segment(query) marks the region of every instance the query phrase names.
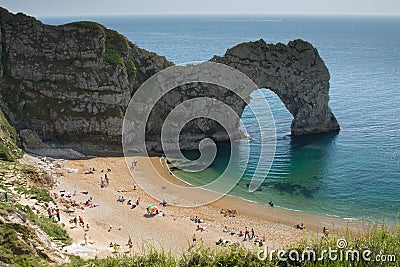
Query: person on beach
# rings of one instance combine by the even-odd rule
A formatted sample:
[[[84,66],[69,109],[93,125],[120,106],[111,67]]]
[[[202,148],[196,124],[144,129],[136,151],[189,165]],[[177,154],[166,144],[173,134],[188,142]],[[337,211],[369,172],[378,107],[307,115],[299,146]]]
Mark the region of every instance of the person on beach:
[[[53,218],[52,217],[51,207],[50,206],[47,210],[49,219]]]
[[[107,174],[106,172],[105,177],[106,185],[109,185],[109,179],[107,175]]]
[[[84,234],[84,240],[85,246],[87,246],[88,238],[88,236],[86,232]]]
[[[86,224],[86,231],[89,231],[90,229],[90,228],[89,224]]]
[[[140,201],[140,197],[138,197],[136,201],[136,206],[139,206]]]
[[[136,184],[133,184],[133,190],[136,190],[136,186],[137,188]]]
[[[196,234],[193,234],[192,239],[192,246],[193,248],[196,244]]]
[[[231,235],[235,235],[236,233],[235,229],[233,227],[230,233]]]
[[[79,218],[79,225],[83,227],[84,227],[85,223],[84,225],[84,221],[82,217],[80,215]]]
[[[271,200],[268,204],[271,206],[269,207],[274,207],[274,204]]]
[[[130,235],[127,243],[127,247],[128,245],[130,249],[133,247],[133,243],[131,239],[131,237]]]
[[[245,227],[245,232],[244,239],[249,238],[250,238],[249,231],[247,227]]]
[[[228,230],[226,226],[225,227],[224,225],[223,231],[225,234]]]
[[[60,221],[60,213],[59,209],[57,209],[56,214],[57,220]]]
[[[75,229],[77,227],[78,223],[78,218],[75,216],[73,220],[73,221],[75,225]]]
[[[253,239],[255,235],[254,229],[252,227],[251,232],[252,235],[251,236],[251,239]]]
[[[257,236],[255,236],[254,241],[254,243],[256,243],[260,242],[259,237]]]
[[[326,238],[328,238],[329,231],[328,230],[326,227],[323,227],[323,233]]]
[[[108,231],[109,233],[112,229],[112,225],[110,225]]]

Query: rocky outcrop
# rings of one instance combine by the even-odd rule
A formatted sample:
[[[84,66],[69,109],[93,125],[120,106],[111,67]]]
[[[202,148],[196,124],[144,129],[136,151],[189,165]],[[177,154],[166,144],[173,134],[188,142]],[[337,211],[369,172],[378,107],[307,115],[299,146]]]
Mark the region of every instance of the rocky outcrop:
[[[174,64],[162,57],[138,47],[116,32],[96,23],[88,22],[79,22],[58,26],[46,25],[31,17],[21,14],[12,14],[0,7],[0,50],[1,54],[0,71],[0,103],[11,124],[19,129],[28,129],[35,133],[45,142],[60,147],[72,148],[78,151],[93,154],[121,152],[121,133],[123,116],[132,95],[139,86],[152,75]],[[223,63],[238,69],[253,79],[260,88],[265,87],[274,91],[281,99],[294,117],[291,128],[293,135],[328,132],[338,130],[339,126],[328,105],[329,95],[329,72],[315,48],[300,39],[286,44],[269,45],[262,40],[256,42],[243,43],[231,49],[222,57],[215,56],[211,61]],[[200,96],[214,97],[230,105],[240,115],[245,106],[244,102],[220,88],[198,84],[192,84],[179,87],[164,97],[156,107],[146,126],[151,149],[160,150],[159,141],[160,127],[169,110],[183,101]],[[222,141],[227,136],[218,124],[204,119],[200,119],[190,123],[182,132],[185,148],[190,149],[200,139],[206,136],[213,136]]]
[[[264,40],[258,40],[260,41],[243,43],[227,50],[226,54],[222,57],[215,56],[211,61],[225,64],[237,69],[244,73],[249,77],[261,88],[268,88],[278,95],[289,111],[294,117],[291,126],[291,131],[292,135],[299,135],[330,132],[339,130],[339,124],[328,106],[329,96],[329,82],[330,76],[327,68],[317,51],[312,45],[304,41],[300,40],[291,41],[286,45],[279,43],[276,45],[270,44],[266,44]]]
[[[87,152],[105,152],[120,151],[122,118],[131,96],[145,79],[172,64],[163,57],[139,48],[121,35],[96,23],[88,22],[80,22],[57,26],[46,25],[31,17],[21,14],[13,15],[4,9],[0,9],[1,44],[0,85],[1,105],[11,124],[20,129],[30,129],[39,135],[44,141],[61,146],[66,146]]]
[[[45,156],[54,158],[71,159],[84,159],[88,157],[72,149],[66,148],[57,148],[51,147],[43,142],[38,135],[34,132],[28,129],[24,129],[19,132],[20,137],[22,141],[22,146],[24,151],[38,156]]]

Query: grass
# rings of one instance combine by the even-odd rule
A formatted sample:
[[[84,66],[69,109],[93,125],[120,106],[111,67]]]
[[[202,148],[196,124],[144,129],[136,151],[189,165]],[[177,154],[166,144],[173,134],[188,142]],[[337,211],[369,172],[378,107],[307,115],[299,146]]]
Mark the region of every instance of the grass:
[[[68,245],[72,244],[72,241],[68,234],[66,230],[64,229],[52,219],[46,218],[39,216],[32,211],[28,206],[21,207],[21,209],[26,213],[27,217],[28,220],[32,223],[36,225],[41,229],[50,237],[54,240],[61,241],[64,245]]]
[[[52,200],[49,193],[46,189],[35,186],[31,185],[33,186],[19,187],[18,186],[15,190],[21,194],[25,194],[26,198],[30,197],[30,199],[37,199],[37,201],[42,203],[46,203]]]
[[[17,135],[18,137],[16,130],[10,125],[5,116],[2,110],[0,108],[0,159],[3,160],[10,161],[14,161],[22,155],[22,151],[21,150],[17,145]]]
[[[105,51],[105,57],[106,59],[110,64],[117,65],[117,64],[126,66],[125,65],[124,56],[124,54],[126,54],[128,50],[128,44],[126,38],[120,34],[115,31],[111,30],[107,30],[106,32]]]
[[[44,266],[50,264],[47,259],[37,254],[34,247],[30,244],[36,237],[35,229],[26,224],[4,222],[0,220],[0,263],[12,264],[16,266]],[[11,216],[20,218],[24,221],[28,221],[32,224],[37,226],[47,234],[54,240],[59,240],[66,245],[71,244],[71,240],[66,231],[59,225],[55,222],[49,219],[37,216],[28,206],[22,206],[18,204],[0,202],[0,217]]]
[[[0,244],[2,244],[0,248],[0,261],[6,263],[10,264],[14,262],[14,259],[19,257],[23,255],[30,255],[34,253],[33,249],[28,245],[20,240],[20,236],[25,237],[30,236],[33,230],[27,226],[19,224],[6,224],[0,223]]]

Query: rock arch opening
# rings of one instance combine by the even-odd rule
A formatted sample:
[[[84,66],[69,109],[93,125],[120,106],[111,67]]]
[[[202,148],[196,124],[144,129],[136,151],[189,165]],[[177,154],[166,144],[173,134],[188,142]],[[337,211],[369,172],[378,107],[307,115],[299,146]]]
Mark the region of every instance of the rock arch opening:
[[[223,57],[215,56],[210,61],[228,65],[241,71],[249,77],[261,88],[268,88],[275,93],[279,97],[293,117],[291,125],[291,135],[300,135],[338,131],[340,128],[338,122],[328,106],[329,98],[329,81],[330,77],[328,69],[315,48],[310,44],[302,40],[291,41],[286,45],[279,43],[275,45],[271,44],[266,44],[264,40],[260,40],[255,42],[248,42],[240,44],[228,50]]]

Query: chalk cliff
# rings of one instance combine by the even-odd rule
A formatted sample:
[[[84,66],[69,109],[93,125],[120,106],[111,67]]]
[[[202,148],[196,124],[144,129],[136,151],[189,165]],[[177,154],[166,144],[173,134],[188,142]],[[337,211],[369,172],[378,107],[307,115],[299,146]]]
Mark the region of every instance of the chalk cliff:
[[[77,22],[58,26],[46,25],[31,17],[21,14],[12,14],[0,7],[0,52],[1,56],[0,69],[0,99],[1,107],[12,125],[19,129],[28,129],[36,133],[44,142],[61,147],[68,147],[89,153],[108,153],[121,151],[121,131],[123,116],[131,97],[140,85],[152,75],[172,65],[166,58],[140,48],[118,33],[99,24],[91,22]],[[291,41],[287,46],[283,44],[271,45],[261,41],[242,43],[228,50],[223,57],[215,56],[211,61],[222,63],[238,69],[246,74],[261,88],[269,88],[277,94],[294,117],[291,127],[293,135],[330,132],[338,130],[339,126],[328,105],[329,97],[329,72],[317,51],[311,44],[300,40]],[[160,128],[164,118],[174,105],[198,95],[218,98],[228,104],[240,115],[246,105],[232,94],[214,86],[196,85],[180,86],[161,100],[147,124],[148,139],[152,149],[160,150],[159,141]],[[195,143],[201,138],[207,136],[217,136],[223,141],[222,129],[215,123],[200,119],[191,123],[182,133],[185,140],[183,148],[192,148],[191,137]]]

